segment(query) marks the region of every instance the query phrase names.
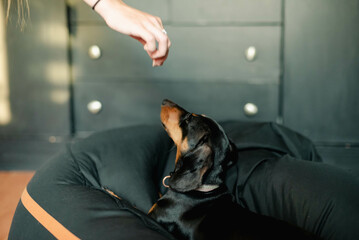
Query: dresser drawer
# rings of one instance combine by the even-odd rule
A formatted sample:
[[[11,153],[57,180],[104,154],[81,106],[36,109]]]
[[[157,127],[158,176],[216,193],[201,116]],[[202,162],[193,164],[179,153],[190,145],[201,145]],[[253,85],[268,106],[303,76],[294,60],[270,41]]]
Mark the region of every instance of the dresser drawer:
[[[115,78],[119,81],[128,80],[134,81],[146,79],[152,79],[170,81],[178,81],[217,82],[224,81],[258,83],[278,83],[280,71],[280,27],[189,27],[167,26],[166,29],[171,37],[172,45],[169,56],[163,67],[153,69],[151,60],[138,42],[127,36],[122,35],[103,26],[78,26],[73,44],[73,51],[74,77],[76,81],[104,81]],[[102,55],[97,59],[90,58],[89,49],[95,45]],[[255,55],[253,61],[248,61],[246,51],[252,45],[255,49]]]
[[[70,13],[70,19],[72,23],[104,23],[103,19],[89,6],[82,0],[67,0],[71,10]],[[125,3],[130,6],[142,11],[150,13],[151,15],[158,16],[163,20],[161,21],[167,21],[169,17],[169,0],[126,0]]]
[[[183,23],[201,24],[210,23],[239,23],[243,24],[252,23],[277,23],[281,21],[281,0],[228,0],[224,1],[214,0],[133,0],[127,0],[126,3],[130,6],[153,15],[161,17],[162,21],[176,23],[174,24]],[[71,7],[71,13],[70,17],[72,22],[103,22],[100,16],[81,0],[68,0],[69,4]]]
[[[212,23],[239,23],[243,24],[250,23],[277,23],[281,21],[281,0],[228,0],[224,1],[216,0],[173,0],[171,6],[171,20],[176,23],[187,23],[189,22],[201,24]]]
[[[107,82],[105,85],[99,78],[97,82],[89,82],[75,83],[74,89],[76,120],[76,131],[80,133],[84,132],[107,129],[115,127],[139,124],[160,124],[160,106],[163,99],[167,98],[172,100],[179,104],[191,112],[201,113],[212,117],[217,120],[243,119],[256,120],[275,121],[278,110],[278,86],[275,84],[265,84],[261,85],[242,83],[225,83],[209,82],[211,83],[189,82],[141,81],[113,82]],[[253,103],[257,108],[257,114],[250,116],[244,109],[247,103]],[[95,102],[96,104],[90,105]]]

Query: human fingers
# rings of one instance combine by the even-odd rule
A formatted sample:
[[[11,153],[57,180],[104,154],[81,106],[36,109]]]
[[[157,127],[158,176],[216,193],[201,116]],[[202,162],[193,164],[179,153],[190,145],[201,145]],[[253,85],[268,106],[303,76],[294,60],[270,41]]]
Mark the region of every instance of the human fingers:
[[[140,37],[137,37],[133,35],[131,35],[129,36],[137,40],[143,45],[147,44],[145,43],[147,42]],[[172,44],[169,38],[168,43],[168,48],[170,48]]]
[[[156,59],[154,58],[159,58],[163,57],[168,53],[169,49],[169,38],[167,35],[166,31],[162,28],[157,27],[153,25],[148,25],[147,28],[154,36],[156,40],[158,43],[158,48],[151,54],[151,58]]]
[[[158,24],[159,28],[159,30],[160,28],[162,32],[167,35],[166,29],[165,31],[161,18],[157,17],[154,17],[153,20],[154,24]],[[168,48],[172,47],[171,46],[171,42],[169,37],[167,36],[168,38]]]
[[[164,57],[155,59],[153,59],[153,66],[162,66],[166,60],[168,56],[168,51],[167,53]]]
[[[146,29],[142,27],[142,29],[141,27],[136,35],[133,35],[138,38],[137,41],[138,39],[142,44],[143,42],[139,40],[139,39],[142,39],[144,42],[144,48],[149,54],[154,52],[157,50],[156,37],[153,33],[152,33]],[[139,36],[136,36],[137,35]]]
[[[164,61],[166,60],[168,56],[168,51],[167,53],[164,57],[155,59],[151,59],[153,60],[153,66],[159,66],[163,65]],[[133,38],[137,40],[142,44],[145,45],[146,43],[142,38],[131,35],[129,35]],[[152,54],[151,53],[147,51],[148,55],[151,57]],[[171,43],[169,40],[169,44],[168,47],[170,47]]]
[[[151,19],[152,23],[160,29],[163,29],[164,28],[163,25],[162,21],[160,17],[153,16]]]

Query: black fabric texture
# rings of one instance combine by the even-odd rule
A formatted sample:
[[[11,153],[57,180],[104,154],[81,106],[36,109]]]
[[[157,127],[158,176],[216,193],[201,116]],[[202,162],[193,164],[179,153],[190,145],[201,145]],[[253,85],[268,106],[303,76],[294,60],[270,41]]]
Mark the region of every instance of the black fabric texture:
[[[135,126],[96,133],[88,138],[69,145],[67,149],[46,163],[35,175],[27,187],[29,194],[36,202],[74,234],[82,239],[162,239],[171,238],[167,231],[151,219],[146,214],[159,197],[159,192],[163,194],[167,190],[162,184],[163,177],[173,171],[176,151],[171,140],[161,126]],[[326,239],[359,239],[357,229],[359,216],[359,193],[357,180],[343,171],[331,166],[321,163],[321,159],[312,143],[301,135],[275,123],[262,123],[230,121],[221,124],[238,149],[238,160],[228,168],[225,181],[228,188],[233,194],[237,203],[253,211],[287,221],[322,236]],[[10,233],[9,239],[32,239],[48,239],[52,237],[27,211],[20,202],[15,214]],[[111,195],[103,189],[109,189],[121,199]]]
[[[167,239],[171,236],[163,228],[148,217],[146,213],[158,196],[155,185],[157,172],[161,170],[161,160],[166,160],[166,151],[161,151],[162,148],[170,148],[171,144],[167,135],[160,126],[142,127],[120,129],[98,133],[82,141],[72,144],[62,153],[47,162],[35,175],[27,187],[28,193],[40,206],[75,235],[82,239]],[[36,223],[25,224],[23,216],[30,214],[23,208],[17,208],[15,216],[17,220],[12,223],[9,239],[21,239],[21,232],[28,232],[28,239],[47,239],[38,228],[44,229],[36,220],[32,221]],[[127,200],[116,200],[101,188],[105,187]],[[141,211],[135,208],[142,207]],[[131,201],[131,205],[125,204]]]
[[[359,182],[345,171],[329,165],[322,163],[298,160],[288,155],[281,157],[263,159],[263,161],[258,165],[244,184],[238,184],[235,193],[236,199],[238,203],[252,211],[286,221],[303,228],[325,239],[343,239],[341,240],[359,239],[359,232],[357,228],[359,225]],[[254,153],[244,153],[240,157],[253,157]]]
[[[56,239],[52,234],[39,224],[37,220],[26,210],[21,202],[19,202],[14,216],[12,220],[12,226],[9,233],[9,239],[46,239],[50,240],[52,239]]]
[[[125,198],[139,209],[145,212],[151,208],[153,202],[157,200],[159,191],[156,183],[161,181],[161,177],[172,143],[167,134],[161,126],[137,126],[107,131],[95,134],[84,140],[74,144],[70,147],[72,155],[78,164],[79,170],[84,176],[87,185],[94,186],[99,188],[104,187],[109,189],[114,192],[119,196]]]

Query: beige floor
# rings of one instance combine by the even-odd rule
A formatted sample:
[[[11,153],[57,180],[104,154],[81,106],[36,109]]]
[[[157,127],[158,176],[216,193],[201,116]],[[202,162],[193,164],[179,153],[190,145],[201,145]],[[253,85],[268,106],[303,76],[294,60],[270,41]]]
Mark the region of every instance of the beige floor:
[[[33,176],[34,172],[8,171],[0,171],[0,240],[5,240],[8,236],[9,230],[14,213],[22,192],[27,184]]]

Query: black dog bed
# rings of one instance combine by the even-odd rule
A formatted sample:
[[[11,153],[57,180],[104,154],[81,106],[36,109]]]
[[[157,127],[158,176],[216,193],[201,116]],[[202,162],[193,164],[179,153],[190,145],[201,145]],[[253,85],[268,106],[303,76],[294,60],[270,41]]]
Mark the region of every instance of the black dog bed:
[[[162,185],[162,178],[173,170],[176,149],[164,130],[159,126],[137,126],[96,133],[88,138],[68,146],[66,150],[46,163],[35,175],[25,190],[16,210],[8,239],[172,239],[171,234],[145,215],[158,198],[159,194],[167,191]],[[295,132],[273,123],[256,123],[232,121],[221,124],[238,149],[238,161],[227,170],[226,183],[238,203],[252,211],[287,221],[327,239],[359,239],[359,181],[341,170],[323,163],[311,142]]]

